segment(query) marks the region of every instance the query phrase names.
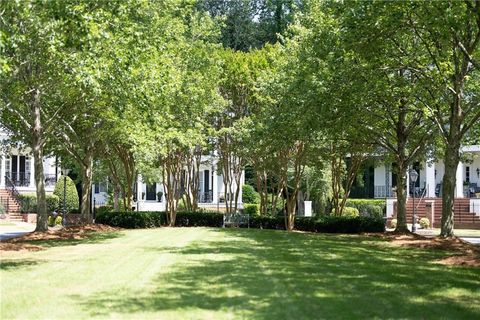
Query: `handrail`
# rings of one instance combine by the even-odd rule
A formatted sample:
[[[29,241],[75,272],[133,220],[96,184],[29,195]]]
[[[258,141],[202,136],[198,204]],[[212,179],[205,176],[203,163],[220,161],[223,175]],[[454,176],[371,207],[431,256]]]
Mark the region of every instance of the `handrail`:
[[[13,198],[19,203],[20,203],[20,194],[16,188],[16,187],[13,181],[6,175],[5,178],[5,186],[7,190],[9,190]]]
[[[420,205],[421,201],[425,198],[426,194],[427,188],[424,188],[424,189],[421,196],[420,197],[419,199],[418,197],[418,202],[416,208],[415,206],[415,210],[417,210],[419,205]],[[415,190],[414,191],[415,193]]]

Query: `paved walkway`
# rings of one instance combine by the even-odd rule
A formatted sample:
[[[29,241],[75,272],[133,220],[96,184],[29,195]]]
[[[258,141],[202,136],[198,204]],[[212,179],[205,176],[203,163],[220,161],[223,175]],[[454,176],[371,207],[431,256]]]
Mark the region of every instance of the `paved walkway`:
[[[31,232],[35,230],[35,224],[28,223],[24,222],[12,222],[10,221],[0,220],[0,241],[6,240],[12,238],[21,236]]]

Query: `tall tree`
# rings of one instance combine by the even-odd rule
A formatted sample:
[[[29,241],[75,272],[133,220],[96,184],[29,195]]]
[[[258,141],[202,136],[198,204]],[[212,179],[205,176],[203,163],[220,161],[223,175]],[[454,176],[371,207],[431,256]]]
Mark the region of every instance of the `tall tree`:
[[[37,202],[37,222],[36,231],[47,231],[47,212],[43,163],[44,149],[49,139],[51,133],[55,128],[54,123],[57,113],[63,109],[62,94],[57,85],[64,80],[65,75],[61,62],[55,59],[56,51],[61,49],[63,43],[64,31],[61,27],[62,12],[53,2],[43,3],[31,1],[16,2],[12,1],[1,1],[0,6],[0,27],[3,42],[0,48],[0,54],[3,64],[0,75],[1,96],[0,105],[2,124],[8,128],[13,137],[29,145],[33,153]]]

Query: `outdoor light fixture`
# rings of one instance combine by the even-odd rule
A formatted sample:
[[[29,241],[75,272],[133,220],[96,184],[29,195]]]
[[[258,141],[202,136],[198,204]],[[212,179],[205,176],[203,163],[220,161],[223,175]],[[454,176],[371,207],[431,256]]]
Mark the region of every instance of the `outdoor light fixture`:
[[[419,175],[415,169],[411,169],[409,172],[409,176],[411,183],[412,181],[413,189],[413,215],[412,232],[416,232],[416,218],[415,199],[415,184],[417,180]]]
[[[477,178],[480,178],[480,168],[477,168],[477,170],[476,168]]]
[[[62,169],[62,174],[64,177],[64,182],[63,199],[62,224],[64,228],[66,225],[66,189],[67,177],[70,171],[69,169],[65,168]]]

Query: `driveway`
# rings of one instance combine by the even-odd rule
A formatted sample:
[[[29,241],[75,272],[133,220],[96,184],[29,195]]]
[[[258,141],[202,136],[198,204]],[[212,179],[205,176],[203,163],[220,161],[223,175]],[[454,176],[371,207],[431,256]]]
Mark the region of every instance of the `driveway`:
[[[0,241],[3,241],[12,238],[21,236],[31,232],[35,230],[35,224],[28,223],[24,222],[18,222],[0,220]]]

